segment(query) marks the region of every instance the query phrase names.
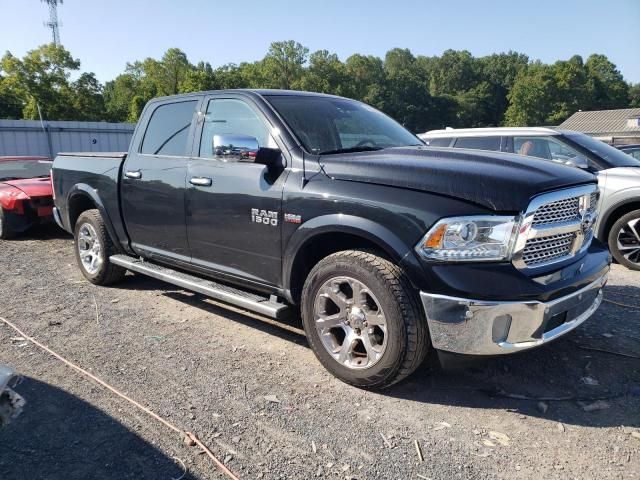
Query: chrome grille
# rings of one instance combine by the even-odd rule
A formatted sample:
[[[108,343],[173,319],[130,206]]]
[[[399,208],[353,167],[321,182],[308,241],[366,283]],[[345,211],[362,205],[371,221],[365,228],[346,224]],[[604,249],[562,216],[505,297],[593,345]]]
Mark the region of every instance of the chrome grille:
[[[599,196],[596,185],[588,185],[562,190],[541,195],[533,199],[523,216],[520,232],[514,248],[513,263],[519,268],[527,268],[538,267],[567,259],[588,247],[593,237],[592,225],[597,218],[597,205]]]
[[[533,221],[533,225],[543,225],[562,223],[567,221],[579,219],[579,197],[574,197],[549,203],[540,207],[535,214]]]
[[[558,258],[564,257],[570,254],[572,245],[575,238],[575,233],[566,233],[531,239],[527,241],[522,257],[525,263],[529,266],[533,266],[538,264],[545,263]]]

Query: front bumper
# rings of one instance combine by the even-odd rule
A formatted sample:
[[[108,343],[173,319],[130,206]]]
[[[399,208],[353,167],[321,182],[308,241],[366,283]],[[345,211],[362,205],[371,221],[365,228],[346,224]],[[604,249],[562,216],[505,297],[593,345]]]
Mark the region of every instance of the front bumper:
[[[421,292],[420,295],[428,322],[432,345],[438,350],[471,355],[501,355],[536,347],[551,341],[571,331],[591,316],[599,306],[602,300],[602,288],[606,283],[609,269],[608,265],[592,283],[570,294],[546,302],[534,300],[526,301],[499,301],[477,300]]]

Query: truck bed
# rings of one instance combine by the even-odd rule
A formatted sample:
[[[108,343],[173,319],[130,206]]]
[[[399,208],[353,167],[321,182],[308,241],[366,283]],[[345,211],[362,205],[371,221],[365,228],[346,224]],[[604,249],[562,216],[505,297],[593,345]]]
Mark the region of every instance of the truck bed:
[[[100,211],[112,236],[125,248],[128,244],[128,240],[120,212],[119,197],[119,184],[123,163],[127,156],[127,152],[73,152],[71,153],[60,153],[55,159],[53,164],[52,173],[56,210],[54,215],[64,229],[72,233],[78,206],[85,199],[90,198]]]

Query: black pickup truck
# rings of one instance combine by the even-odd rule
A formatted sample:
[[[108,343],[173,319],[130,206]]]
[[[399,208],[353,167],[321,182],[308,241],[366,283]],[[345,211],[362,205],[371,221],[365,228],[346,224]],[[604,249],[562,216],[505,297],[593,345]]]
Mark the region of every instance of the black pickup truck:
[[[56,221],[74,236],[77,261],[86,279],[101,286],[122,280],[127,270],[147,275],[275,319],[299,310],[310,346],[328,371],[352,385],[384,388],[411,374],[434,348],[438,353],[482,356],[506,354],[542,345],[570,331],[591,316],[600,304],[611,255],[593,236],[598,192],[595,177],[578,169],[503,153],[425,148],[418,138],[382,113],[362,103],[334,96],[290,91],[238,90],[206,92],[155,99],[145,107],[127,153],[59,154],[52,169]]]

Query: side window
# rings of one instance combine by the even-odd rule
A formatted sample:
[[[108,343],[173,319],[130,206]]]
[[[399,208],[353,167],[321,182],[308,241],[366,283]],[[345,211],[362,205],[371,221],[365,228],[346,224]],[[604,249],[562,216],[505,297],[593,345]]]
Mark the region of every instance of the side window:
[[[588,162],[586,158],[579,152],[558,140],[551,137],[545,137],[536,136],[532,137],[514,137],[513,141],[514,145],[514,152],[523,155],[536,157],[560,163],[583,168],[587,168]]]
[[[196,107],[197,100],[184,102],[165,104],[156,108],[151,117],[145,133],[141,148],[141,153],[155,155],[180,156],[187,156],[190,152],[187,151],[188,134]]]
[[[455,144],[455,148],[462,148],[483,150],[496,151],[500,151],[501,136],[489,136],[487,137],[461,137],[456,140]]]
[[[452,138],[448,137],[450,138],[438,138],[428,139],[428,138],[424,141],[426,142],[428,146],[435,147],[449,147],[449,146],[451,142]]]
[[[213,141],[214,135],[228,134],[233,135],[245,135],[257,138],[259,147],[272,147],[276,146],[263,120],[243,101],[235,99],[214,99],[209,101],[204,121],[199,150],[200,157],[213,158]]]

